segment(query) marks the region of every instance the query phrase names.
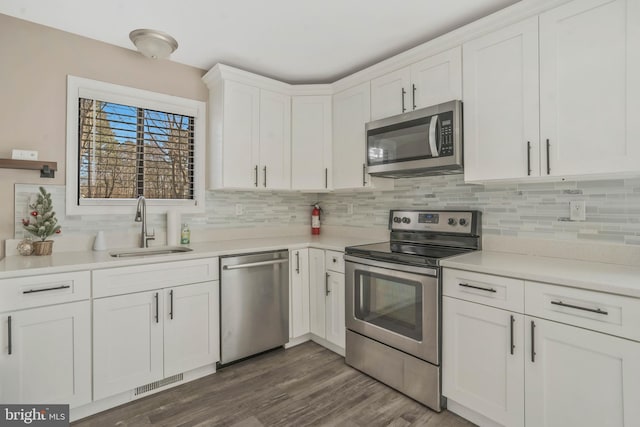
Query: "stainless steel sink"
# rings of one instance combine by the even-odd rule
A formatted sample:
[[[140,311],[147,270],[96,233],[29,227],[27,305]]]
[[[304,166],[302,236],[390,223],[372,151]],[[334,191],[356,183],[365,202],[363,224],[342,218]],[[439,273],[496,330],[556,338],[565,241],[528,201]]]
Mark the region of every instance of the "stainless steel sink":
[[[184,253],[192,251],[193,249],[185,247],[179,246],[161,246],[159,247],[141,248],[121,250],[115,251],[110,252],[110,256],[115,257],[138,257],[158,255],[174,254],[179,253]]]

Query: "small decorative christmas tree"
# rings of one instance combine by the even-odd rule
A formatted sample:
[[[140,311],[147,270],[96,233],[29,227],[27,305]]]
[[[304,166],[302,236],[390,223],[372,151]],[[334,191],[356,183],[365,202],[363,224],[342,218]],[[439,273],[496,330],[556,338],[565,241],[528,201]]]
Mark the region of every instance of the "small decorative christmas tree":
[[[31,209],[30,218],[22,220],[23,228],[30,233],[38,237],[43,241],[53,234],[60,234],[61,230],[61,226],[57,224],[57,220],[52,205],[51,194],[46,191],[43,187],[39,187],[40,192],[35,203],[30,203],[29,208]]]

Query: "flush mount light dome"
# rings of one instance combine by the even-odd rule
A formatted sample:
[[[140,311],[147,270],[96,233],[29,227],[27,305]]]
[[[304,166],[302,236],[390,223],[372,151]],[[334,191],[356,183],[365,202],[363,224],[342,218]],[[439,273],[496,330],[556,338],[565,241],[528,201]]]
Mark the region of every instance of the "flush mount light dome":
[[[157,30],[147,29],[138,29],[133,31],[129,35],[129,37],[140,53],[149,58],[154,59],[164,59],[169,57],[169,55],[177,49],[178,45],[177,41],[170,35]]]

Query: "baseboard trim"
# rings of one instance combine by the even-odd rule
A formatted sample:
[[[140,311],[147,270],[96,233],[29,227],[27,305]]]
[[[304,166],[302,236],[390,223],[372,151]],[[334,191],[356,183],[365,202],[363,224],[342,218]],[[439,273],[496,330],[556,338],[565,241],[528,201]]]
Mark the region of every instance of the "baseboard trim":
[[[151,395],[180,385],[214,373],[216,372],[216,365],[214,364],[192,370],[184,373],[182,381],[172,383],[167,385],[135,396],[135,388],[130,390],[75,408],[70,408],[70,421],[73,422],[98,413]]]
[[[481,427],[505,427],[501,424],[497,423],[481,414],[480,414],[469,408],[454,401],[447,397],[447,410],[458,415],[463,418]]]

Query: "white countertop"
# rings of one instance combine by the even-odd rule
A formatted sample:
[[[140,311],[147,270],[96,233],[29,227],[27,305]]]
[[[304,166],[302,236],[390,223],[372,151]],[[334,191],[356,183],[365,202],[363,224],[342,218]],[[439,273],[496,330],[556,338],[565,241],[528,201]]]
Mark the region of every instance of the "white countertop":
[[[116,258],[109,255],[110,250],[98,252],[93,251],[73,252],[55,252],[49,256],[8,256],[0,261],[0,279],[64,272],[166,262],[226,255],[284,249],[296,249],[310,247],[329,250],[344,251],[345,246],[373,243],[380,240],[352,237],[329,236],[305,236],[271,237],[228,240],[184,245],[194,250],[184,253],[126,258]]]
[[[441,264],[445,267],[516,278],[533,281],[555,284],[604,292],[640,298],[640,267],[537,256],[486,251],[477,251],[443,260]]]

